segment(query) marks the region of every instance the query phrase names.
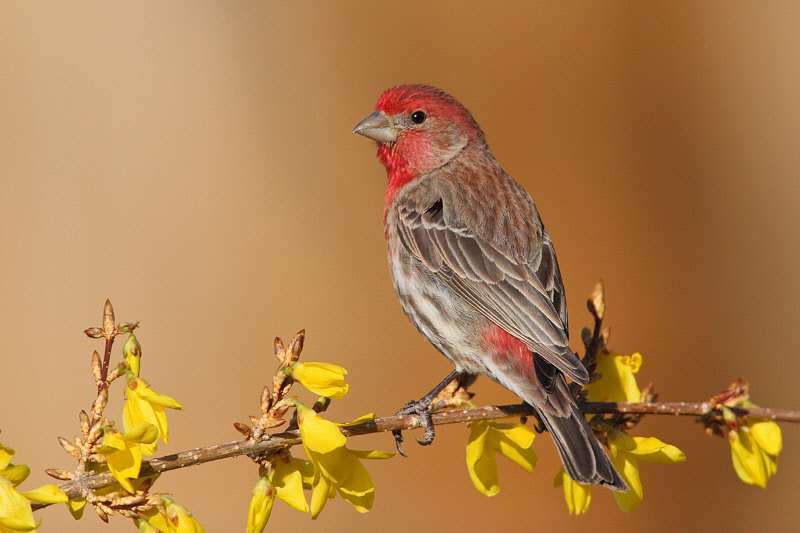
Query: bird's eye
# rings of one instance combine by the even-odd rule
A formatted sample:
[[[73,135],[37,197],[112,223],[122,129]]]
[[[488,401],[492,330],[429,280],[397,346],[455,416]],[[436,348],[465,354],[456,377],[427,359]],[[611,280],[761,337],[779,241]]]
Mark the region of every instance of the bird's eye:
[[[414,124],[420,124],[424,123],[427,118],[427,116],[424,111],[420,110],[416,110],[418,111],[414,111],[411,115],[411,119]]]

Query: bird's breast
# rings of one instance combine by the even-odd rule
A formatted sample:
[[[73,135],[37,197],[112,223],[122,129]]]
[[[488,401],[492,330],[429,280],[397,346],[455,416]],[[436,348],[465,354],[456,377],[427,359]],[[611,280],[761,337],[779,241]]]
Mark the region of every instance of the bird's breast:
[[[474,373],[485,373],[482,331],[488,320],[451,290],[442,280],[439,274],[432,271],[406,249],[400,240],[391,216],[387,218],[385,231],[387,238],[387,252],[392,282],[402,309],[420,333],[426,337],[436,348],[460,370],[464,370]]]

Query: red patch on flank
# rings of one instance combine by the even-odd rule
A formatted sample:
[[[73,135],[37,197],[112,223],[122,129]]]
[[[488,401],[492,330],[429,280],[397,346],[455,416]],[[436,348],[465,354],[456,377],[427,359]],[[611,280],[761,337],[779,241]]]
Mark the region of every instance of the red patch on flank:
[[[535,377],[534,362],[531,351],[523,342],[507,332],[499,326],[492,325],[483,331],[483,347],[491,356],[494,362],[500,366],[510,366],[516,372],[522,375],[531,377]]]

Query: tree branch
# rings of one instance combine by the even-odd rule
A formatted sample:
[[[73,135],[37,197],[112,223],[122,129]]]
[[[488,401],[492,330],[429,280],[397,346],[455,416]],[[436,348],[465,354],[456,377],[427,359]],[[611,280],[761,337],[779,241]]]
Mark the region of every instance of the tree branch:
[[[298,430],[271,435],[269,440],[258,442],[248,438],[241,440],[194,449],[142,462],[140,477],[146,477],[154,474],[242,455],[255,456],[278,451],[301,443]],[[579,406],[584,413],[658,414],[662,415],[697,416],[720,414],[710,402],[687,403],[681,402],[649,402],[637,403],[585,402]],[[473,409],[459,409],[433,413],[434,425],[439,425],[533,415],[533,409],[525,403],[516,405],[490,406]],[[347,437],[397,430],[407,430],[419,427],[419,417],[412,415],[377,418],[360,424],[341,428],[342,433]],[[58,486],[70,499],[79,496],[82,488],[95,490],[109,486],[117,482],[109,471],[77,481],[71,481]],[[731,407],[737,416],[746,416],[777,421],[800,423],[800,411],[764,408]],[[50,505],[33,501],[32,506],[34,510]]]

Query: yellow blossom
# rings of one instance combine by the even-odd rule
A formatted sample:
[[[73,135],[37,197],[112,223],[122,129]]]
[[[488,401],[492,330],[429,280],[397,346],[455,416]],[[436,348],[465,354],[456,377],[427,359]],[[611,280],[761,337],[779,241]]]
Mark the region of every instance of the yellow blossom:
[[[247,533],[263,533],[271,513],[275,497],[275,490],[271,482],[267,476],[262,476],[253,489],[253,496],[251,500],[248,513]]]
[[[669,445],[655,438],[631,437],[621,432],[617,432],[608,438],[609,455],[612,463],[631,489],[625,493],[615,492],[614,495],[620,508],[628,512],[634,511],[642,501],[643,491],[638,468],[638,461],[641,460],[658,463],[678,463],[686,460],[685,454],[675,446]]]
[[[309,509],[304,492],[304,479],[308,479],[309,485],[313,482],[314,471],[311,462],[295,458],[290,455],[273,460],[273,468],[270,479],[275,489],[277,497],[292,507],[303,513],[308,513]]]
[[[603,375],[598,381],[585,385],[588,401],[611,402],[638,402],[642,397],[634,375],[638,372],[642,362],[642,356],[638,353],[628,356],[621,356],[608,349],[604,349],[598,356],[596,371]]]
[[[32,531],[37,528],[28,499],[45,503],[54,503],[67,502],[67,496],[54,485],[48,484],[32,491],[22,492],[17,491],[15,487],[24,481],[30,473],[30,469],[24,465],[14,465],[10,463],[16,451],[0,444],[0,533],[12,533]]]
[[[286,369],[286,373],[299,382],[312,392],[316,394],[334,399],[340,399],[348,392],[349,386],[343,377],[348,374],[344,368],[334,364],[314,362],[300,362],[292,365]]]
[[[304,478],[308,479],[310,489],[313,478],[313,467],[310,462],[292,457],[289,452],[285,456],[273,458],[271,473],[267,476],[262,476],[254,488],[248,514],[248,533],[259,533],[263,531],[270,516],[275,497],[279,498],[292,507],[304,513],[309,513],[309,507],[304,494]]]
[[[315,412],[298,403],[297,407],[299,428],[304,449],[314,467],[314,477],[312,483],[312,495],[310,509],[311,515],[314,520],[323,509],[328,499],[335,497],[337,492],[360,512],[368,512],[372,506],[374,495],[374,488],[370,475],[359,459],[387,459],[396,454],[373,450],[363,451],[351,450],[346,447],[346,438],[342,434],[336,424],[324,419]]]
[[[731,448],[732,459],[735,470],[740,479],[746,483],[765,487],[769,478],[776,473],[778,455],[782,448],[782,435],[779,425],[772,420],[745,417],[739,425],[738,431],[731,430],[728,435]],[[746,407],[757,407],[748,400],[742,404]]]
[[[164,505],[166,516],[160,513],[157,509],[153,509],[144,513],[147,521],[151,526],[164,533],[204,533],[204,529],[200,524],[185,507],[175,503],[171,498],[163,496],[161,499]]]
[[[66,502],[68,509],[72,515],[75,520],[81,519],[87,502],[84,497],[77,497],[70,499]]]
[[[68,500],[67,496],[56,486],[52,484],[48,484],[33,490],[21,492],[22,495],[29,500],[38,502],[51,504],[58,503],[66,503]]]
[[[138,443],[143,454],[151,455],[157,451],[157,441],[159,436],[164,442],[168,442],[169,432],[166,417],[165,408],[183,410],[183,406],[171,397],[159,393],[152,390],[147,382],[135,376],[132,372],[127,372],[127,399],[123,411],[123,426],[126,432],[132,428],[144,422],[154,425],[158,432],[157,438],[152,443]]]
[[[0,444],[0,476],[8,480],[15,487],[24,481],[30,475],[30,469],[25,465],[14,465],[10,463],[11,460],[15,454],[15,450]]]
[[[16,490],[11,482],[4,478],[0,477],[0,532],[5,533],[12,533],[32,531],[36,529],[37,525],[34,521],[32,511],[28,499]]]
[[[131,493],[135,492],[131,480],[138,477],[142,458],[142,452],[139,445],[144,444],[151,444],[158,439],[158,429],[152,424],[144,422],[123,433],[110,428],[104,431],[103,445],[97,451],[105,456],[109,469],[123,488]]]
[[[531,448],[536,432],[526,426],[518,423],[498,423],[491,420],[482,420],[470,423],[471,432],[468,438],[466,458],[469,474],[477,490],[487,496],[495,496],[499,491],[498,478],[495,453],[501,453],[526,470],[533,471],[538,457]]]
[[[140,369],[141,346],[133,333],[131,333],[124,344],[123,349],[125,360],[131,372],[138,377]]]
[[[570,514],[580,515],[587,512],[591,501],[592,485],[588,484],[582,484],[572,479],[567,475],[563,465],[558,472],[554,480],[554,487],[563,486],[565,498]]]

